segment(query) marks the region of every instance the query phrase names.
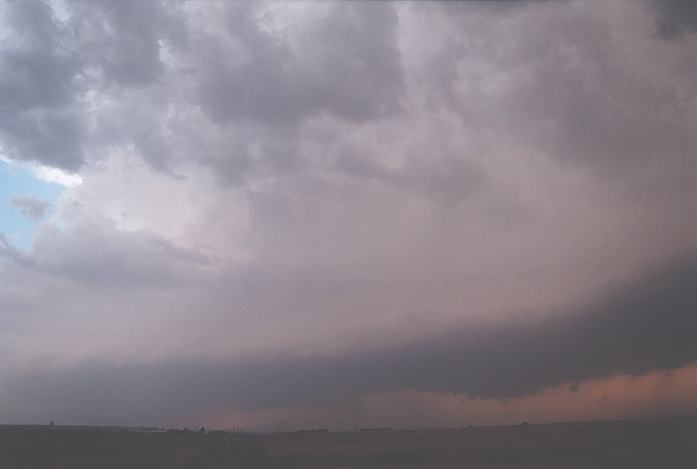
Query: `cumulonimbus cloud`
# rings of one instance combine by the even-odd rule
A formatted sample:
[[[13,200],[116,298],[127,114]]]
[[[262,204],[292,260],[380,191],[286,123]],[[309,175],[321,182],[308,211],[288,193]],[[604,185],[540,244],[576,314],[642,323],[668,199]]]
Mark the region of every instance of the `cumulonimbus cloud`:
[[[697,275],[697,263],[693,257],[667,266],[628,285],[613,288],[592,305],[573,314],[534,319],[503,327],[465,327],[425,340],[398,346],[368,345],[364,348],[347,353],[298,359],[278,357],[236,361],[196,361],[166,360],[142,365],[117,365],[97,361],[61,370],[36,370],[16,377],[5,384],[5,403],[33,414],[79,416],[90,421],[115,421],[122,414],[166,422],[173,408],[186,415],[195,415],[212,408],[252,410],[290,408],[351,408],[362,395],[409,390],[455,394],[486,398],[512,398],[536,393],[547,388],[620,374],[642,375],[653,371],[674,369],[693,363],[697,354],[697,296],[693,282]]]
[[[552,2],[470,3],[29,1],[3,4],[0,20],[7,31],[0,46],[0,157],[78,172],[83,184],[66,189],[39,225],[29,250],[15,249],[8,234],[0,235],[0,409],[8,415],[104,422],[122,418],[155,424],[174,408],[195,414],[211,408],[267,409],[300,406],[348,406],[362,395],[408,389],[496,398],[522,396],[553,386],[612,375],[676,368],[694,360],[694,293],[687,287],[694,272],[694,226],[697,70],[692,8],[675,2]],[[615,292],[601,293],[609,279],[627,280],[667,260],[690,258]],[[38,216],[41,206],[17,199],[14,206]],[[557,311],[533,320],[524,311]]]

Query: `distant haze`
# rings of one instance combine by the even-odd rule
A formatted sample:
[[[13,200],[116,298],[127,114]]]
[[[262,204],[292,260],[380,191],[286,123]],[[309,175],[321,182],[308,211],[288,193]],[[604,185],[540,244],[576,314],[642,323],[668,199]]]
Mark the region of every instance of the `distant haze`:
[[[9,1],[0,2],[0,159],[4,180],[29,174],[62,187],[51,201],[25,181],[0,206],[33,227],[30,242],[22,243],[13,225],[0,223],[0,422],[233,427],[271,429],[282,420],[292,428],[380,426],[418,427],[697,414],[697,4],[685,1],[537,2],[345,2]]]

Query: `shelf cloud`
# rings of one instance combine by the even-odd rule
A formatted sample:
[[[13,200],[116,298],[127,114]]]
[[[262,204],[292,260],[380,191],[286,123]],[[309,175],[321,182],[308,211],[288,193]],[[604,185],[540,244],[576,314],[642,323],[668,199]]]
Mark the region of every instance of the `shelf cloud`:
[[[551,388],[626,374],[637,376],[685,368],[695,361],[695,201],[697,197],[697,72],[695,10],[690,2],[299,2],[45,1],[5,1],[0,8],[0,158],[71,178],[58,198],[49,203],[17,188],[7,195],[8,205],[37,224],[29,248],[15,247],[11,227],[0,224],[0,412],[19,420],[159,424],[175,411],[184,419],[213,413],[355,408],[363,396],[410,391],[503,400],[538,395]]]

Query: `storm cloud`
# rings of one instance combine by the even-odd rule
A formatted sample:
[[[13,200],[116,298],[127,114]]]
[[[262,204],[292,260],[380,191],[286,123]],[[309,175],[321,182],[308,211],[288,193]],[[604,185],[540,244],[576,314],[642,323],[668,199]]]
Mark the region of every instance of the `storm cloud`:
[[[568,315],[557,312],[502,327],[469,326],[400,346],[385,346],[377,342],[348,353],[298,358],[264,357],[235,361],[162,361],[137,366],[96,361],[58,371],[36,370],[15,380],[4,390],[13,406],[3,412],[23,412],[72,418],[75,414],[115,422],[123,412],[162,421],[176,409],[176,415],[197,415],[209,408],[236,408],[245,410],[301,408],[352,408],[361,396],[407,390],[456,394],[478,398],[515,398],[564,384],[572,384],[619,374],[643,375],[654,371],[676,369],[693,363],[697,354],[697,297],[693,282],[697,275],[697,262],[692,258],[665,267],[628,285],[615,286],[592,304]]]
[[[697,182],[697,36],[688,2],[296,2],[42,1],[5,1],[0,8],[0,164],[23,165],[39,178],[49,170],[75,181],[50,203],[22,188],[8,195],[9,204],[37,222],[30,248],[15,247],[10,226],[0,233],[0,412],[17,420],[153,423],[233,411],[354,408],[363,396],[408,391],[491,399],[540,396],[547,389],[625,374],[637,375],[683,368],[695,361],[695,206]]]
[[[670,0],[661,2],[653,2],[652,6],[656,12],[656,27],[658,35],[665,39],[678,39],[682,36],[684,32],[694,32],[697,28],[697,8],[692,2],[677,0]]]

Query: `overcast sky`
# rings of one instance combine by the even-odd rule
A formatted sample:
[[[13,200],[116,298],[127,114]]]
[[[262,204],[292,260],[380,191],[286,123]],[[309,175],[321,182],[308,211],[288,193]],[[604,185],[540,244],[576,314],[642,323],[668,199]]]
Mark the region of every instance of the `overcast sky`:
[[[546,2],[307,2],[5,1],[0,9],[0,422],[239,426],[264,430],[279,419],[337,428],[346,425],[433,426],[697,413],[697,4],[672,1]]]

